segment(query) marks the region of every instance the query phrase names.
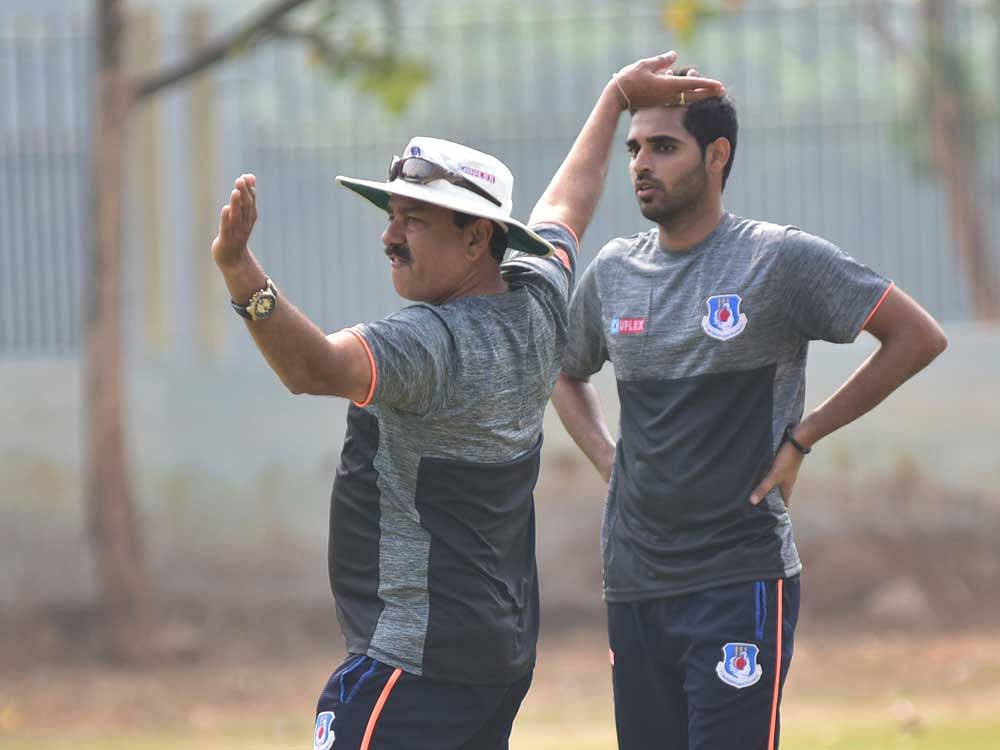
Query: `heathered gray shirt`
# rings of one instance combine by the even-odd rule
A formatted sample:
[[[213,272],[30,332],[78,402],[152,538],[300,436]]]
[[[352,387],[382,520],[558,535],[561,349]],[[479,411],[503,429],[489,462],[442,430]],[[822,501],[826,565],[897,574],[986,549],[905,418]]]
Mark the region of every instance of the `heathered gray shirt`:
[[[570,307],[570,334],[562,369],[580,379],[597,372],[608,359],[614,364],[621,407],[620,431],[606,505],[602,536],[605,600],[618,602],[681,594],[748,580],[768,580],[797,574],[801,569],[788,512],[777,488],[759,506],[751,506],[747,498],[769,468],[786,426],[799,420],[803,412],[808,341],[852,342],[891,287],[891,283],[824,240],[796,229],[726,215],[705,241],[682,253],[660,249],[657,229],[609,242],[583,274]]]
[[[533,489],[537,478],[543,414],[559,371],[566,340],[567,304],[572,289],[577,245],[571,233],[560,225],[543,223],[534,230],[557,247],[557,254],[545,259],[512,252],[501,268],[511,290],[498,295],[465,297],[443,305],[414,304],[385,319],[353,328],[371,352],[374,382],[369,402],[349,407],[347,435],[332,494],[329,561],[331,582],[349,653],[361,653],[411,673],[435,679],[474,684],[511,683],[533,668],[539,620],[534,541]]]

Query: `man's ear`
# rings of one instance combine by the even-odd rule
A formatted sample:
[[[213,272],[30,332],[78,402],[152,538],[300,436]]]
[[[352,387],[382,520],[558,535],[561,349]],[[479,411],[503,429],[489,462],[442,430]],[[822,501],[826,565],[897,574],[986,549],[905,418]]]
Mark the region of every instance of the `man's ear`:
[[[467,245],[467,252],[470,256],[470,259],[474,259],[483,253],[489,254],[490,250],[490,242],[493,230],[493,224],[488,219],[478,218],[465,227],[465,237]]]
[[[731,145],[728,139],[724,137],[720,137],[707,145],[705,160],[707,169],[712,173],[721,175],[731,156]]]

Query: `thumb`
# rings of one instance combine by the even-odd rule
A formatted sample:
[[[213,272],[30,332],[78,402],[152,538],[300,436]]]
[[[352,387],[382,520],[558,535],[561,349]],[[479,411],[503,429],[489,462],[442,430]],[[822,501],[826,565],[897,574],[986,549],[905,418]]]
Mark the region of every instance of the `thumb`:
[[[761,481],[751,494],[749,498],[750,504],[755,506],[759,504],[775,485],[774,475],[770,471]]]

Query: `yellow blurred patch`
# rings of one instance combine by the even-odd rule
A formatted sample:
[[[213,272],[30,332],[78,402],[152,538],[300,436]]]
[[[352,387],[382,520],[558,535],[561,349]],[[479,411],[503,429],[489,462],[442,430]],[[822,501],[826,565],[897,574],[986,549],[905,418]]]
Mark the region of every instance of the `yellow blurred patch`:
[[[11,733],[17,730],[23,723],[23,718],[19,710],[13,704],[7,704],[0,711],[0,733]]]

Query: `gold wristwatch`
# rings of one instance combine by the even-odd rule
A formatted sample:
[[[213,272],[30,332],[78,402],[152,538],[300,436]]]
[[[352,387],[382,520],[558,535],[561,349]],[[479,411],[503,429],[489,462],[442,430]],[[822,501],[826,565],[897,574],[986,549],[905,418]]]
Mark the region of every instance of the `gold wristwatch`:
[[[246,305],[230,300],[233,309],[241,316],[248,320],[258,321],[268,317],[275,309],[278,297],[277,291],[272,281],[268,277],[266,287],[253,293]]]

